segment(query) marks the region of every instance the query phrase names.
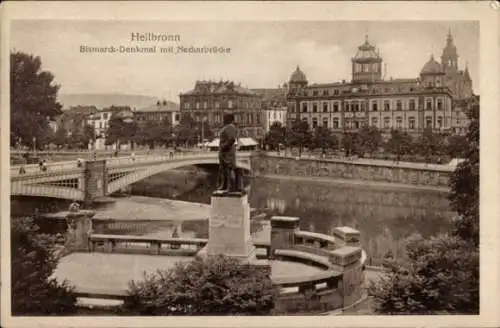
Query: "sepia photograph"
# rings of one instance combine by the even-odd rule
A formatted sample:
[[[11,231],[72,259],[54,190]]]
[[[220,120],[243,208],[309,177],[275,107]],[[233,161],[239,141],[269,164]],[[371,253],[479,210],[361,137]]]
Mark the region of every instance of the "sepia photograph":
[[[479,292],[484,281],[480,268],[484,242],[497,238],[496,232],[480,229],[480,116],[485,83],[481,83],[482,29],[481,20],[325,19],[228,20],[166,19],[69,19],[62,17],[49,19],[23,18],[8,20],[8,41],[1,45],[7,68],[1,77],[9,82],[8,94],[2,97],[2,148],[3,178],[8,178],[3,191],[2,222],[2,244],[11,258],[1,260],[9,269],[8,309],[2,305],[2,317],[93,317],[275,316],[328,317],[468,315],[478,317],[484,306]],[[487,165],[498,172],[496,158]],[[490,182],[498,180],[495,171]]]

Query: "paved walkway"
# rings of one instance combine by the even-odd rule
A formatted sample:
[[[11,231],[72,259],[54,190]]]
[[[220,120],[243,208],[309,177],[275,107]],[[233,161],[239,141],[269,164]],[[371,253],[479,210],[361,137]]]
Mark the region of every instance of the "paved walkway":
[[[176,262],[183,262],[190,261],[194,258],[183,256],[165,256],[122,254],[88,253],[74,253],[62,258],[54,274],[57,279],[62,281],[66,279],[78,289],[95,290],[118,291],[127,289],[129,280],[142,280],[144,272],[154,272],[159,269],[167,269],[173,267]],[[270,261],[273,278],[304,276],[313,275],[324,271],[318,268],[299,263],[287,261]]]

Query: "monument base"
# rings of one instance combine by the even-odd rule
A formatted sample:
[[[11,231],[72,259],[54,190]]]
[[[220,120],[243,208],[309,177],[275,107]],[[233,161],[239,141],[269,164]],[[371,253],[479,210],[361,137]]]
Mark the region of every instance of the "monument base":
[[[211,209],[209,221],[209,239],[204,252],[208,255],[223,255],[243,259],[251,259],[255,258],[255,248],[251,237],[250,226],[250,207],[248,201],[248,195],[244,194],[236,195],[216,195],[211,196]]]

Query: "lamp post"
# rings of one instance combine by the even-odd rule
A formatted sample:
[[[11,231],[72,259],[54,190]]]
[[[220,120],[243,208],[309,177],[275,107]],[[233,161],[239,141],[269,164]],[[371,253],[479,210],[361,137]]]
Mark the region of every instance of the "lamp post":
[[[36,154],[36,142],[37,138],[35,137],[33,137],[33,153],[35,157]]]

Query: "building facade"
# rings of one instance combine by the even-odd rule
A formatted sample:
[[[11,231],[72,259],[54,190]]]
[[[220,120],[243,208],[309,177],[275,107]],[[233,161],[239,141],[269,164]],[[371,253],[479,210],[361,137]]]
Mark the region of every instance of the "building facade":
[[[288,88],[288,84],[284,83],[283,85],[275,89],[253,89],[251,90],[261,96],[261,101],[264,133],[267,133],[272,125],[277,122],[283,126],[287,126],[287,106],[286,97]]]
[[[230,81],[222,81],[218,82],[210,81],[197,81],[193,90],[180,94],[180,110],[181,116],[186,115],[192,116],[195,120],[207,122],[215,136],[222,126],[224,113],[232,113],[235,117],[235,122],[239,129],[240,137],[251,137],[258,140],[264,136],[263,122],[261,103],[261,97],[251,90],[242,87]]]
[[[134,111],[134,115],[137,122],[140,127],[144,127],[148,122],[160,122],[166,119],[174,126],[179,124],[180,118],[180,112],[178,104],[170,101],[162,100],[164,101],[158,101],[156,105],[151,106],[144,108],[137,109]]]
[[[472,97],[472,82],[467,68],[462,71],[458,69],[457,62],[458,55],[450,32],[440,63],[431,55],[429,60],[424,64],[418,77],[405,79],[385,79],[382,73],[383,60],[376,48],[366,39],[352,59],[352,78],[350,82],[343,81],[338,83],[318,84],[309,84],[306,75],[297,67],[290,77],[287,99],[287,118],[288,124],[295,120],[306,120],[312,128],[321,125],[330,129],[337,134],[356,131],[366,125],[376,126],[385,134],[395,128],[413,135],[418,135],[426,128],[431,128],[437,132],[464,133],[469,122],[462,107],[456,105],[468,98]]]

